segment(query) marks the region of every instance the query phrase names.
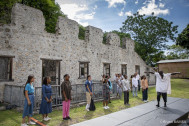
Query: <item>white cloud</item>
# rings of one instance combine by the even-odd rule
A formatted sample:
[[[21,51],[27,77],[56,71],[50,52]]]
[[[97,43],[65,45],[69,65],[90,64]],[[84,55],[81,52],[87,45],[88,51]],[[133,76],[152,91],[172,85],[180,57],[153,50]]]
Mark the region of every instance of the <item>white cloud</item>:
[[[128,16],[132,16],[133,15],[131,11],[129,11],[124,13],[126,14],[124,15]]]
[[[164,4],[159,5],[159,6],[155,4],[155,0],[149,0],[144,2],[145,6],[144,6],[140,9],[138,10],[139,14],[143,15],[143,14],[147,15],[151,15],[152,13],[153,11],[155,16],[156,14],[156,16],[161,14],[165,15],[169,14],[169,9],[160,9],[164,7]]]
[[[164,8],[165,4],[161,3],[159,5],[160,8]]]
[[[138,0],[136,0],[135,3],[136,4],[138,4]]]
[[[123,0],[104,0],[107,1],[109,5],[108,4],[108,8],[112,7],[116,7],[116,4],[122,4],[126,5],[126,2]]]
[[[89,25],[88,24],[87,20],[95,19],[94,18],[95,13],[94,10],[98,7],[96,6],[93,7],[93,11],[91,12],[85,12],[90,10],[86,4],[79,5],[79,4],[74,3],[70,3],[68,4],[60,4],[61,9],[63,13],[67,15],[68,17],[69,18],[76,21],[81,24],[85,26]]]
[[[122,15],[124,14],[122,10],[120,13],[117,14],[120,16],[124,16]]]

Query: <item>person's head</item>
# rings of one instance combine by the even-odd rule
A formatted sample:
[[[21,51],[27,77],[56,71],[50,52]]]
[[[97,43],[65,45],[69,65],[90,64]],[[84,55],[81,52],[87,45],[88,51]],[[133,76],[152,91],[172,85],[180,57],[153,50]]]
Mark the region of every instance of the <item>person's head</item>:
[[[103,73],[102,78],[105,78],[105,75]]]
[[[146,78],[146,76],[144,74],[143,77],[144,81]]]
[[[69,81],[70,76],[68,75],[70,74],[65,74],[64,76],[64,80]]]
[[[104,83],[107,83],[108,81],[108,79],[106,77],[104,80]]]
[[[137,73],[136,73],[132,76],[135,77],[137,76]]]
[[[110,78],[107,74],[107,76],[104,77],[108,79]]]
[[[127,79],[127,75],[124,75],[124,78]]]
[[[26,84],[30,83],[30,84],[34,82],[35,78],[34,79],[34,75],[29,75],[27,80]]]
[[[134,73],[137,75],[138,73],[139,72]]]
[[[43,80],[43,84],[47,85],[51,83],[51,78],[48,76],[49,77],[45,77]]]
[[[131,78],[133,78],[133,75],[131,75]]]
[[[163,71],[159,71],[159,73],[162,79],[163,79],[164,75],[163,76]]]
[[[88,75],[87,78],[87,80],[91,81],[91,75]]]
[[[118,74],[118,77],[121,77],[121,74]]]
[[[116,75],[117,78],[118,76],[118,74],[114,74]]]

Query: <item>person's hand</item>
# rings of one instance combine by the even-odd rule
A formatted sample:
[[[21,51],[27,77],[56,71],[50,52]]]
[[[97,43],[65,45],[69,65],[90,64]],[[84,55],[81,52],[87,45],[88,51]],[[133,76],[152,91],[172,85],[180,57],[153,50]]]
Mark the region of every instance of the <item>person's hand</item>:
[[[28,102],[28,105],[31,105],[30,99]]]
[[[91,97],[92,96],[92,92],[90,92]]]
[[[49,102],[51,101],[47,98],[46,101]]]
[[[66,97],[65,99],[66,103],[68,100]]]

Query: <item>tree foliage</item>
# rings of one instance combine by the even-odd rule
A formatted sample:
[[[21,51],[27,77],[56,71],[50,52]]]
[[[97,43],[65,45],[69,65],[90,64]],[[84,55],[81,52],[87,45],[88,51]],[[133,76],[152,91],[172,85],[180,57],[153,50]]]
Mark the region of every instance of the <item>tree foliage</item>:
[[[153,15],[155,14],[153,12],[151,16],[139,15],[139,13],[137,13],[132,16],[128,16],[124,23],[123,24],[122,28],[120,28],[121,31],[125,33],[130,33],[132,38],[134,39],[136,43],[135,50],[147,64],[152,65],[154,65],[156,61],[154,57],[156,57],[162,53],[161,51],[167,47],[166,44],[169,40],[175,41],[175,33],[177,33],[177,27],[179,26],[173,26],[173,23],[166,20],[162,18]]]
[[[178,35],[176,42],[176,44],[181,46],[187,49],[189,49],[189,23],[186,28]]]
[[[166,59],[184,59],[189,58],[189,50],[185,49],[181,46],[177,45],[171,45],[173,46],[169,46],[169,50],[167,54]]]
[[[55,3],[55,0],[2,0],[4,1],[0,1],[0,14],[1,20],[0,18],[0,23],[10,23],[11,15],[11,11],[12,7],[16,2],[27,5],[28,6],[38,9],[42,11],[45,18],[45,23],[47,32],[54,33],[55,33],[55,29],[58,17],[61,16],[65,17],[65,16],[61,10],[59,5],[57,4],[59,3]]]
[[[79,25],[79,31],[78,38],[82,40],[86,39],[85,38],[85,31],[86,31],[85,27],[84,27],[81,25]]]

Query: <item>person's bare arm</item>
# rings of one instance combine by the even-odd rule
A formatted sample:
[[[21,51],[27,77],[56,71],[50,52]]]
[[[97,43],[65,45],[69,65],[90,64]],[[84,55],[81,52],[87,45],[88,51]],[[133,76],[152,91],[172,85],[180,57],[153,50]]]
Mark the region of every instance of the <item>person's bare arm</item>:
[[[171,73],[171,75],[174,75],[182,73],[180,72],[175,72]]]
[[[92,94],[92,93],[89,88],[87,84],[87,88],[90,94],[91,96]]]
[[[68,100],[64,90],[63,89],[63,94],[65,98],[66,103]]]
[[[27,100],[29,106],[30,104],[31,106],[31,102],[28,95],[28,91],[26,89],[25,91],[25,96]]]

